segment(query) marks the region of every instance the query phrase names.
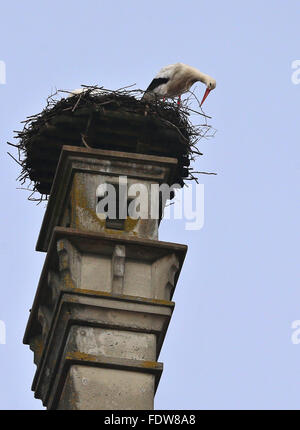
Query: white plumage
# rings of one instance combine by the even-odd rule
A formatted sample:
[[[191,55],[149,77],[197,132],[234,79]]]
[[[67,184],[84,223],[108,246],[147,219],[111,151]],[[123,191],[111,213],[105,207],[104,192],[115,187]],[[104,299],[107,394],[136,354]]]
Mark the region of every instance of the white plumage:
[[[71,91],[70,92],[69,96],[67,97],[69,97],[80,94],[86,91],[86,88],[82,88],[78,89],[75,89]]]
[[[216,86],[216,81],[208,75],[201,72],[197,69],[188,65],[181,63],[177,63],[166,66],[161,69],[149,85],[143,97],[146,100],[151,100],[155,98],[171,98],[178,97],[180,98],[181,94],[188,92],[191,87],[195,82],[200,81],[206,85],[206,91],[202,100],[201,106],[211,90],[213,90]]]
[[[80,94],[85,92],[89,90],[90,94],[95,94],[100,93],[101,90],[99,89],[95,89],[91,90],[88,88],[82,88],[78,89],[75,89],[69,92],[69,93],[68,97],[72,97],[72,96]]]

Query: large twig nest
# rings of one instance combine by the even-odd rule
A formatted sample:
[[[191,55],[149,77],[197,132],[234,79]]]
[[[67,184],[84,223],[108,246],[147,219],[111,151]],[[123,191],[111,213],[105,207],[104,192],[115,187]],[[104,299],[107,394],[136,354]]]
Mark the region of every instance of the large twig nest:
[[[207,123],[207,117],[203,115],[205,124],[195,126],[190,123],[189,116],[192,111],[188,106],[188,100],[179,108],[176,102],[165,102],[157,101],[150,103],[137,98],[143,91],[123,89],[112,91],[97,87],[85,87],[85,92],[57,100],[60,91],[47,98],[47,105],[41,113],[29,117],[24,121],[25,125],[22,131],[17,131],[18,144],[19,160],[22,170],[18,179],[24,184],[26,180],[30,180],[32,193],[29,199],[34,200],[47,199],[50,192],[62,145],[84,146],[95,148],[174,157],[178,158],[178,167],[175,181],[183,186],[185,180],[197,179],[194,175],[189,163],[198,155],[202,155],[195,146],[199,139],[213,135],[212,129]],[[31,197],[36,192],[41,194],[40,198]]]

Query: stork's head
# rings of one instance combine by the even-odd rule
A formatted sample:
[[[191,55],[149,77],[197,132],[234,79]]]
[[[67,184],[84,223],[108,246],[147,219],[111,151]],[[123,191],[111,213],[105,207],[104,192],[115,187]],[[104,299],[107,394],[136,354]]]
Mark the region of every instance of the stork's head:
[[[216,84],[216,80],[208,76],[207,77],[205,80],[206,88],[207,86],[205,93],[201,102],[200,106],[202,106],[202,105],[209,94],[214,88],[215,90]]]

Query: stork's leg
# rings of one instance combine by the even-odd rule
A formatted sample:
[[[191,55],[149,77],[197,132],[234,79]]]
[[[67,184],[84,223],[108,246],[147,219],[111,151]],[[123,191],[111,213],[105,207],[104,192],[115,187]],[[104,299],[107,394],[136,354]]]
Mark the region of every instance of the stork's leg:
[[[180,106],[181,104],[181,96],[178,97],[177,105]]]

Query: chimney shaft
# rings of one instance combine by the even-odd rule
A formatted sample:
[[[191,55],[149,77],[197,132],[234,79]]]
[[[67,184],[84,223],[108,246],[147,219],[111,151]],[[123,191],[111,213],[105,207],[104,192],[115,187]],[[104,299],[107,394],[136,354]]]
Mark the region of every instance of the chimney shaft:
[[[185,245],[158,241],[158,230],[160,219],[152,219],[150,214],[151,198],[151,184],[172,184],[177,159],[157,156],[65,146],[62,151],[37,244],[37,250],[47,254],[23,341],[34,351],[34,361],[37,366],[32,388],[36,395],[48,409],[152,409],[156,389],[164,366],[157,361],[174,307],[172,298],[187,249]],[[149,199],[144,218],[133,219],[126,213],[133,196],[125,201],[126,216],[122,219],[102,219],[101,201],[108,195],[103,187],[106,183],[115,188],[118,203],[115,208],[120,209],[119,196],[123,185],[128,189],[139,184],[148,192]],[[165,203],[164,199],[160,204],[162,209]]]

